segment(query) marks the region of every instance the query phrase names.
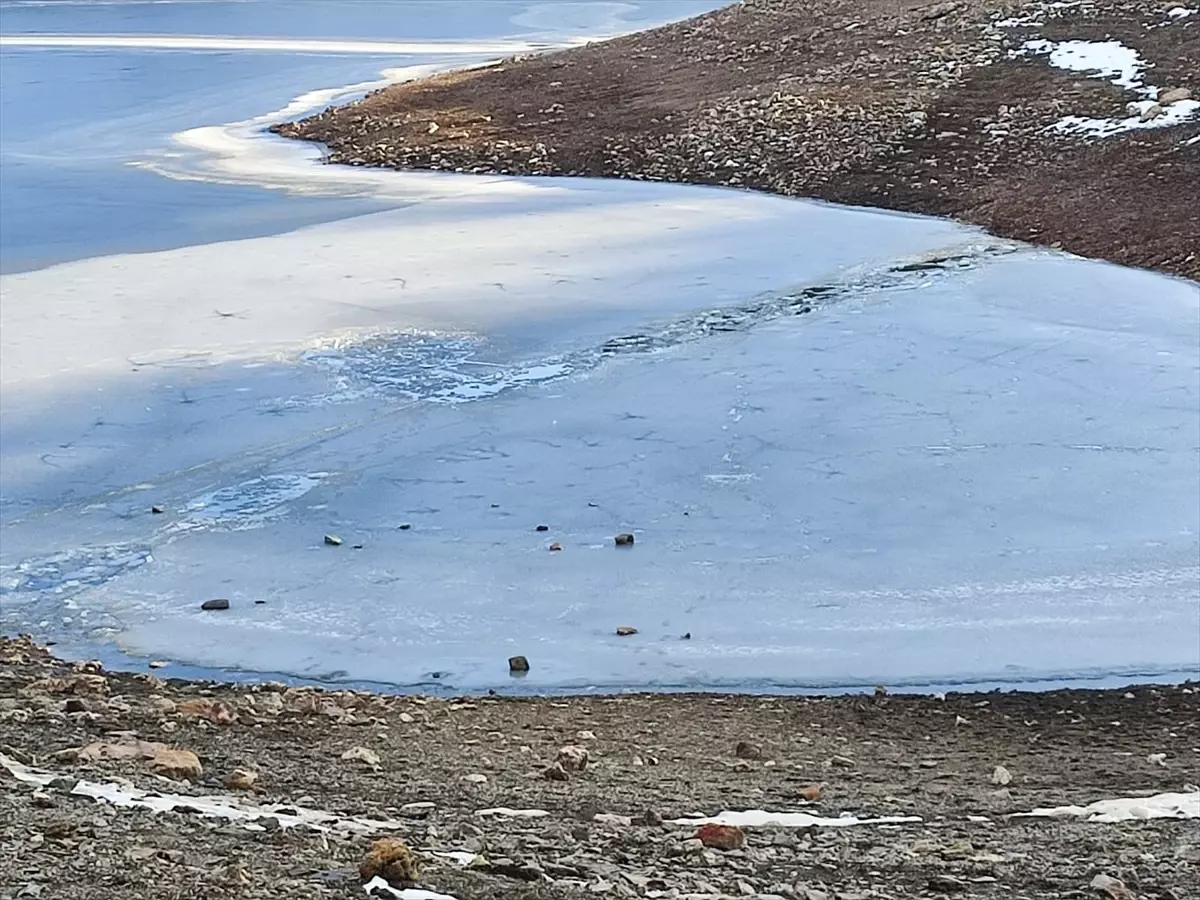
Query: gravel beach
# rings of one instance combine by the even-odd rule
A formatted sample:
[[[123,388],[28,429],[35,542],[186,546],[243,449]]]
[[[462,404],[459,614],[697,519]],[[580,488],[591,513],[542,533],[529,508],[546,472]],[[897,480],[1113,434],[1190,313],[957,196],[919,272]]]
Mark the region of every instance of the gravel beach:
[[[378,838],[398,838],[411,850],[415,881],[423,889],[467,900],[490,898],[778,897],[817,900],[951,896],[1010,898],[1184,898],[1200,896],[1200,829],[1195,818],[1146,818],[1104,823],[1079,815],[1022,818],[1014,812],[1174,791],[1186,811],[1200,803],[1195,787],[1200,730],[1200,685],[1133,687],[1126,690],[897,696],[791,697],[688,695],[516,699],[487,696],[453,699],[163,680],[170,667],[141,674],[106,672],[95,662],[64,663],[26,638],[5,638],[0,650],[0,897],[66,900],[365,897],[362,862]],[[756,809],[814,815],[792,827],[767,824],[707,833],[682,818]],[[892,823],[844,826],[842,816],[900,818]]]
[[[946,216],[983,226],[999,235],[1192,278],[1200,277],[1200,121],[1191,96],[1200,94],[1200,16],[1177,2],[1109,0],[1049,4],[926,0],[746,0],[713,13],[657,29],[555,53],[508,59],[496,66],[391,86],[355,103],[273,128],[280,135],[327,144],[329,163],[483,173],[598,176],[734,186],[843,203]]]

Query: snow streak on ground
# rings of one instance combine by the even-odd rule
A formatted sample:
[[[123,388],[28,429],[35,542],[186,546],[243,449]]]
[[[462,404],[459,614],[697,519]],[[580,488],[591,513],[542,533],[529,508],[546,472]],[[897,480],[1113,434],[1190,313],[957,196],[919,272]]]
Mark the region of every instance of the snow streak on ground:
[[[1145,83],[1146,70],[1152,66],[1136,51],[1115,40],[1097,42],[1078,40],[1056,42],[1043,39],[1032,39],[1024,42],[1020,48],[1009,53],[1013,56],[1032,55],[1046,56],[1051,66],[1104,79],[1141,97],[1127,105],[1127,116],[1120,118],[1102,118],[1071,115],[1064,117],[1050,127],[1055,130],[1098,138],[1133,130],[1171,127],[1195,119],[1200,113],[1200,101],[1189,99],[1177,99],[1159,104],[1161,88]]]

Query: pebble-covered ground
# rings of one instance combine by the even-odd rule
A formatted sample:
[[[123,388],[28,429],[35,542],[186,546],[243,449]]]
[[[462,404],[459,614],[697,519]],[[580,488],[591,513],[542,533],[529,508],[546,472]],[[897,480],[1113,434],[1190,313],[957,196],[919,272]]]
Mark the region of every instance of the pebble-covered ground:
[[[1145,115],[1150,126],[1173,121],[1200,92],[1200,16],[1181,0],[1084,0],[1067,3],[991,0],[745,0],[717,12],[655,30],[553,54],[505,60],[500,66],[393,86],[354,104],[274,128],[281,135],[326,143],[331,163],[487,173],[603,176],[737,186],[839,202],[948,216],[985,226],[1001,236],[1056,246],[1076,253],[1195,278],[1200,277],[1200,131],[1200,116],[1168,127],[1138,128],[1098,139],[1053,128],[1067,116],[1118,120]],[[1027,41],[1118,41],[1146,63],[1133,89],[1108,77],[1051,66],[1049,53],[1029,51]],[[1148,88],[1157,88],[1162,104],[1150,103]]]
[[[443,699],[290,688],[280,684],[230,685],[163,680],[170,667],[140,674],[106,672],[96,663],[65,663],[25,638],[0,640],[0,898],[83,900],[365,897],[360,866],[377,838],[397,837],[413,850],[420,887],[466,900],[498,898],[773,897],[839,900],[945,896],[991,898],[1186,898],[1200,896],[1200,819],[1157,819],[1105,824],[1078,820],[1010,817],[1033,808],[1184,790],[1200,778],[1200,686],[1132,687],[1127,690],[898,696],[792,697],[688,695],[517,699],[490,697]],[[916,816],[920,822],[848,827],[746,827],[726,850],[704,844],[727,840],[671,820],[726,810],[800,811],[823,817]],[[81,795],[88,784],[119,780],[173,810],[118,807]],[[259,806],[239,820],[201,815],[212,794]],[[318,828],[293,822],[312,809],[331,814]],[[481,812],[501,808],[544,811],[536,818]],[[16,778],[42,772],[44,786]]]

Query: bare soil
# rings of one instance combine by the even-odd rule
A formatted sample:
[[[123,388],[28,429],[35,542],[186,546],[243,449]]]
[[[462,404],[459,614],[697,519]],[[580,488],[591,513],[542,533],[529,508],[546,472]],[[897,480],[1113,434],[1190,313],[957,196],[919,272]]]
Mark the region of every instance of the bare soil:
[[[438,699],[287,687],[281,684],[235,685],[162,680],[154,674],[105,673],[96,662],[65,663],[25,638],[0,639],[0,755],[61,777],[43,790],[17,780],[0,764],[0,898],[35,897],[58,900],[344,898],[364,896],[358,866],[376,837],[399,836],[423,859],[420,886],[467,900],[490,898],[781,897],[814,900],[956,896],[977,898],[1194,898],[1200,896],[1200,828],[1195,820],[1156,819],[1113,824],[1009,816],[1038,807],[1182,789],[1200,777],[1200,685],[1084,691],[896,696],[796,697],[688,695],[508,699],[493,697]],[[265,814],[250,831],[244,823],[204,817],[185,804],[167,812],[115,807],[71,792],[81,777],[97,783],[120,778],[144,789],[188,795],[235,794],[283,813],[298,806],[379,820],[379,827],[352,832],[283,826]],[[920,823],[840,828],[747,828],[745,848],[726,852],[697,846],[694,827],[670,823],[676,817],[757,808],[815,813],[920,816]],[[82,762],[79,747],[137,739],[195,752],[203,773],[171,780],[134,759]],[[586,748],[590,763],[564,782],[544,774],[565,744]],[[540,819],[479,815],[493,807],[545,810]],[[1097,874],[1121,880],[1127,895],[1090,888]],[[239,768],[258,780],[240,793],[224,785]],[[449,849],[478,854],[466,868],[434,854]],[[996,766],[1012,775],[1008,785],[997,785]]]
[[[526,175],[583,175],[714,184],[958,218],[1007,237],[1064,248],[1075,253],[1200,279],[1200,141],[1200,122],[1091,140],[1046,130],[1063,115],[1122,116],[1134,95],[1102,79],[1051,68],[1043,56],[1010,56],[1027,38],[1118,40],[1136,49],[1152,64],[1146,83],[1200,92],[1200,15],[1172,20],[1165,11],[1178,3],[1153,0],[1092,0],[1043,10],[1042,4],[997,0],[747,0],[714,13],[646,32],[556,53],[505,60],[493,68],[453,73],[384,89],[358,102],[273,128],[278,134],[327,144],[330,163]],[[989,27],[999,17],[1034,13],[1040,25],[1027,27]]]

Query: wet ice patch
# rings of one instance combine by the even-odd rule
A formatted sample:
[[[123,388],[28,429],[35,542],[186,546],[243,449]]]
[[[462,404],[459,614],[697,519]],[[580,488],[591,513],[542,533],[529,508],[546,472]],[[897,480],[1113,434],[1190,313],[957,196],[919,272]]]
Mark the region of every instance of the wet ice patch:
[[[864,825],[906,824],[922,822],[921,818],[916,816],[890,816],[871,818],[861,818],[851,815],[835,817],[823,817],[800,812],[771,812],[763,810],[725,811],[710,817],[688,817],[671,820],[672,824],[687,826],[722,825],[741,827],[782,827],[795,828],[815,826],[820,827],[846,827]]]
[[[1010,58],[1033,55],[1046,57],[1050,66],[1105,80],[1142,98],[1127,105],[1125,117],[1093,117],[1072,115],[1064,116],[1050,126],[1048,130],[1094,138],[1101,138],[1128,131],[1167,128],[1200,118],[1200,101],[1185,99],[1159,104],[1160,87],[1144,83],[1145,71],[1153,67],[1135,50],[1115,40],[1099,41],[1072,40],[1057,42],[1039,38],[1025,41],[1020,48],[1009,52]]]
[[[1050,808],[1037,808],[1027,813],[1016,814],[1015,817],[1066,818],[1081,818],[1092,823],[1111,823],[1158,818],[1200,819],[1200,790],[1184,792],[1169,792],[1141,798],[1120,798],[1097,801],[1085,806],[1070,805]]]
[[[0,567],[0,595],[49,593],[65,596],[99,585],[144,565],[152,560],[151,548],[147,544],[121,543],[111,545],[78,547]]]
[[[405,333],[371,338],[358,342],[341,341],[332,346],[311,350],[302,355],[301,360],[320,369],[333,378],[333,390],[317,396],[287,400],[285,405],[308,405],[398,394],[411,400],[441,403],[459,403],[494,396],[518,387],[557,379],[573,373],[573,366],[563,359],[550,359],[531,362],[499,362],[482,358],[487,345],[483,339],[469,335],[445,335],[433,333]]]
[[[272,402],[271,409],[289,409],[397,395],[415,402],[460,403],[492,397],[517,388],[554,381],[594,369],[611,357],[659,351],[725,333],[743,332],[782,318],[803,315],[848,299],[925,288],[934,280],[977,267],[1016,250],[1016,245],[990,239],[893,263],[884,267],[853,271],[835,281],[763,293],[741,303],[701,310],[647,326],[643,331],[611,337],[599,345],[541,359],[513,361],[496,358],[487,340],[477,335],[411,331],[356,339],[341,339],[301,353],[301,361],[322,371],[331,380],[329,391]]]
[[[289,503],[301,497],[320,484],[326,473],[271,475],[253,479],[207,493],[186,504],[183,517],[169,527],[168,531],[220,530],[237,531],[259,528],[284,514]]]

